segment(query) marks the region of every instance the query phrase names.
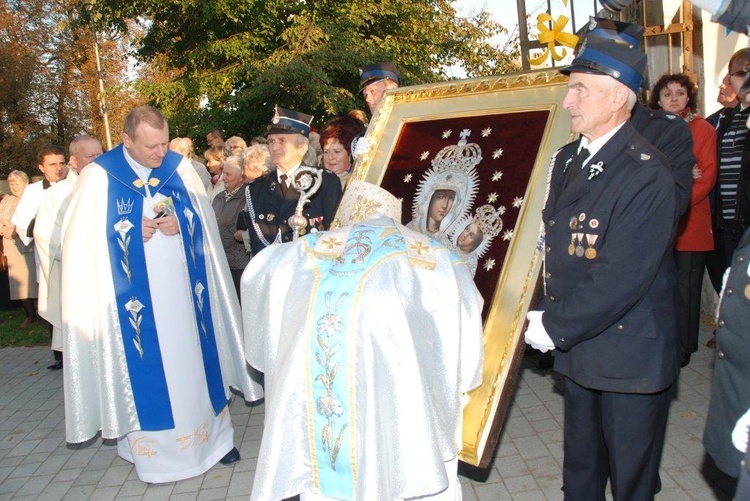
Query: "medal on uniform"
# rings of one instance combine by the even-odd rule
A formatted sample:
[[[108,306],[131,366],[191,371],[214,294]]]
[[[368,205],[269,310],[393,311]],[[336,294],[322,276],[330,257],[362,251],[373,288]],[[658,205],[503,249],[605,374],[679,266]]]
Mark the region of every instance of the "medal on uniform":
[[[578,241],[578,245],[576,246],[575,253],[577,257],[583,257],[585,252],[582,244],[583,238],[583,234],[578,232],[577,237]]]
[[[572,216],[570,221],[569,223],[569,227],[572,231],[573,230],[577,229],[578,221],[578,219],[574,216]]]
[[[745,286],[744,291],[745,296],[749,301],[750,299],[750,284],[749,284]]]
[[[590,260],[594,260],[597,256],[597,252],[594,245],[598,237],[598,235],[587,234],[586,237],[588,243],[588,247],[585,252],[585,257]]]

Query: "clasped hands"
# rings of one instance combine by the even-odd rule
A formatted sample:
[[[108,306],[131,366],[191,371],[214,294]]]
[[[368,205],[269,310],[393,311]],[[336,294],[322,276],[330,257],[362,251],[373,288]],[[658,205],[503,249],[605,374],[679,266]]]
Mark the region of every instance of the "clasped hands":
[[[525,338],[525,342],[530,345],[535,349],[544,353],[545,352],[555,349],[555,346],[551,338],[548,334],[542,322],[543,311],[529,311],[527,314],[528,325],[524,336]]]
[[[142,227],[143,241],[144,243],[151,239],[157,230],[161,231],[166,236],[173,236],[179,234],[179,224],[176,216],[172,214],[169,215],[153,219],[144,216],[142,219]]]

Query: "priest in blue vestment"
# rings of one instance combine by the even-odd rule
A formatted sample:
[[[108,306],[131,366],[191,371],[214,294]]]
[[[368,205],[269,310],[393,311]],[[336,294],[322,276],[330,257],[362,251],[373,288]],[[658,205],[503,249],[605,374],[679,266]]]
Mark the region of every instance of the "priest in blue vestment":
[[[250,378],[240,338],[239,307],[213,213],[203,185],[188,159],[168,150],[169,134],[167,121],[156,108],[139,106],[125,118],[123,144],[104,154],[81,173],[63,224],[62,305],[66,439],[72,443],[85,442],[101,431],[102,438],[117,439],[119,456],[134,464],[140,480],[151,483],[172,482],[202,474],[218,462],[228,464],[239,459],[228,409],[230,388],[237,388],[248,402],[263,397],[261,386]]]

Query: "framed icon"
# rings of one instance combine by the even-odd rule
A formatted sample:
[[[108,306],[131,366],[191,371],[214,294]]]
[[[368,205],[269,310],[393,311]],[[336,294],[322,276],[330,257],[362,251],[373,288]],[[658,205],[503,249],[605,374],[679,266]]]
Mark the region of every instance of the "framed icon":
[[[475,273],[475,282],[484,299],[483,315],[485,352],[482,385],[470,393],[464,413],[462,461],[484,468],[490,464],[510,401],[525,345],[522,338],[525,316],[536,288],[541,266],[540,240],[541,218],[548,181],[550,161],[555,151],[571,139],[569,115],[561,108],[568,79],[553,70],[453,81],[394,89],[387,92],[371,120],[367,133],[372,146],[369,152],[357,159],[351,178],[378,184],[402,200],[402,223],[435,238],[455,250]]]

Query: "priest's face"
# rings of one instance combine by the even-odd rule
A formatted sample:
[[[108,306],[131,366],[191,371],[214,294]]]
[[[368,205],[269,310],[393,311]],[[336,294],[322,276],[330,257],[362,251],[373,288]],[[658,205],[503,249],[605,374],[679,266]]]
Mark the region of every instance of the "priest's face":
[[[67,165],[64,155],[56,154],[47,154],[42,159],[42,163],[39,164],[39,169],[47,180],[51,182],[56,182],[63,178],[67,175]]]
[[[146,122],[142,122],[136,126],[132,137],[126,133],[122,133],[122,141],[129,155],[138,163],[143,166],[154,169],[160,167],[165,156],[168,150],[169,136],[168,126],[161,129],[154,128]]]

